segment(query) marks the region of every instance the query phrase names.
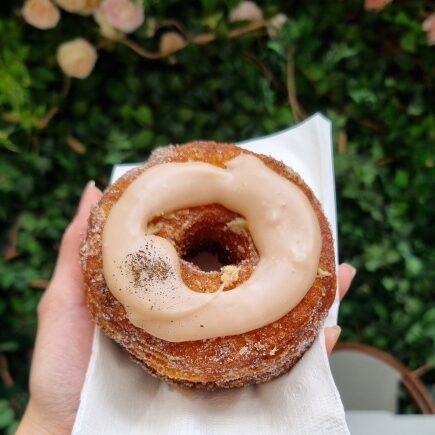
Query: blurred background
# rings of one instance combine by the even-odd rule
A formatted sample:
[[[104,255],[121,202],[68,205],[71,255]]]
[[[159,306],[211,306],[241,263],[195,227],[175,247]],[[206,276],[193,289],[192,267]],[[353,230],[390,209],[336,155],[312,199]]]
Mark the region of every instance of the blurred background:
[[[32,0],[2,0],[0,7],[0,343],[0,430],[12,434],[27,402],[27,381],[36,325],[36,305],[50,278],[62,233],[73,215],[83,187],[90,178],[104,189],[114,163],[143,161],[154,147],[200,139],[232,142],[269,134],[294,124],[320,110],[333,121],[338,208],[340,260],[352,263],[359,271],[353,286],[340,311],[342,339],[373,345],[395,356],[417,373],[435,396],[435,236],[434,226],[435,214],[435,113],[435,4],[430,1],[262,1],[252,2],[205,0],[190,2],[146,0],[133,3],[128,0]],[[401,411],[412,412],[412,406],[404,401]]]

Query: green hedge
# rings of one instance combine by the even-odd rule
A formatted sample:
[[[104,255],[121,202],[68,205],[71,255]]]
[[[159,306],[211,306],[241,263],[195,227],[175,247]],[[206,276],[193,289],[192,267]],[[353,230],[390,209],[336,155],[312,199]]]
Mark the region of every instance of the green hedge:
[[[144,160],[154,147],[202,138],[223,141],[241,140],[274,132],[296,122],[299,109],[308,115],[320,110],[332,119],[334,127],[341,260],[353,263],[360,271],[340,314],[344,339],[368,343],[387,350],[414,369],[427,364],[435,365],[435,314],[433,286],[435,281],[434,227],[435,209],[434,157],[435,129],[434,104],[435,48],[428,46],[420,23],[434,10],[429,1],[397,1],[378,12],[366,12],[361,1],[331,2],[259,1],[267,18],[281,11],[291,18],[280,34],[271,38],[262,30],[237,38],[228,38],[227,12],[238,1],[204,0],[199,2],[149,1],[145,13],[159,21],[177,19],[190,36],[212,29],[217,35],[217,41],[203,46],[193,44],[165,59],[144,59],[124,45],[104,42],[91,18],[64,13],[60,24],[51,31],[41,31],[26,25],[17,12],[17,1],[2,1],[0,20],[0,213],[2,252],[0,263],[0,344],[2,379],[0,383],[0,427],[12,431],[13,421],[19,418],[27,399],[27,378],[36,323],[34,310],[52,270],[61,235],[72,215],[85,182],[93,178],[104,189],[113,163]],[[55,52],[59,43],[80,35],[99,45],[97,66],[87,80],[66,80],[56,65]],[[160,34],[177,28],[169,22],[151,38],[147,36],[145,26],[130,37],[140,45],[156,51]],[[287,81],[294,84],[299,105],[288,105]],[[55,106],[58,110],[46,127],[44,116]],[[434,377],[429,372],[424,381],[433,389]],[[288,76],[288,60],[295,73]]]

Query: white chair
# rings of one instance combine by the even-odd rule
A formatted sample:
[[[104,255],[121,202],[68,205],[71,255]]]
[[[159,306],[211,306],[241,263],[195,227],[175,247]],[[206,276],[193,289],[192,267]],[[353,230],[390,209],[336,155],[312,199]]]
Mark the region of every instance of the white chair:
[[[393,413],[397,412],[399,385],[401,383],[422,414],[435,414],[435,403],[423,384],[416,375],[403,365],[400,361],[388,354],[373,347],[363,344],[362,343],[338,343],[331,356],[330,361],[332,373],[346,410],[379,410],[388,411]]]

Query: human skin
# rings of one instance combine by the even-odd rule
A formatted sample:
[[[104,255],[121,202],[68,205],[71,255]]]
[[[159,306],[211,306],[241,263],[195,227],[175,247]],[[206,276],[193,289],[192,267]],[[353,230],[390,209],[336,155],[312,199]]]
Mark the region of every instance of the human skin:
[[[32,362],[29,387],[30,391],[30,398],[24,415],[16,433],[18,435],[70,434],[72,429],[79,404],[80,394],[83,384],[91,352],[92,341],[94,326],[87,308],[80,265],[79,253],[80,241],[86,226],[91,207],[99,200],[102,194],[100,190],[95,187],[95,183],[89,182],[84,191],[76,215],[64,233],[53,277],[38,306],[38,328]],[[338,275],[340,300],[344,297],[349,288],[356,271],[352,266],[344,263],[339,266]],[[328,353],[332,351],[340,334],[340,328],[336,326],[323,329]]]

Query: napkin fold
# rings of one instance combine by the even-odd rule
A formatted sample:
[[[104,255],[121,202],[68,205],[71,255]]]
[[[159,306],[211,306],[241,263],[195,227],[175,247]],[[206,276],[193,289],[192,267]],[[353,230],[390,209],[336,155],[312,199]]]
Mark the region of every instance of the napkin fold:
[[[172,435],[275,434],[317,434],[340,435],[348,434],[343,407],[332,377],[322,332],[310,349],[290,372],[270,382],[238,389],[210,392],[184,389],[169,385],[147,374],[131,360],[123,350],[96,328],[90,362],[81,395],[80,404],[73,430],[73,435],[137,435],[141,434]],[[330,122],[320,114],[316,114],[301,124],[273,135],[240,143],[243,148],[260,153],[267,154],[283,162],[297,171],[316,194],[331,225],[337,254],[337,239],[334,179]],[[336,325],[339,299],[335,300],[324,325]],[[112,174],[112,182],[128,170],[137,165],[116,165]]]

